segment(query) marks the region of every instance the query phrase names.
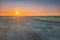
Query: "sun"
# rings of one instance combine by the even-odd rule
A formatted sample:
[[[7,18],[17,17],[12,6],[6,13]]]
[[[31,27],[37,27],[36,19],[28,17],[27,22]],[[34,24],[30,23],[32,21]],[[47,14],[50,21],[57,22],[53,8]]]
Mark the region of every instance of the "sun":
[[[19,15],[21,13],[18,11],[16,11],[16,14]]]

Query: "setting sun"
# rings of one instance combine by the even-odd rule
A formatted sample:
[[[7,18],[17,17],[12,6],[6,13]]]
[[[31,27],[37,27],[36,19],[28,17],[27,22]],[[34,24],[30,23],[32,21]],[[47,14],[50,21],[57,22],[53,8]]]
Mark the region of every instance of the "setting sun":
[[[21,13],[18,11],[16,11],[16,14],[19,15]]]

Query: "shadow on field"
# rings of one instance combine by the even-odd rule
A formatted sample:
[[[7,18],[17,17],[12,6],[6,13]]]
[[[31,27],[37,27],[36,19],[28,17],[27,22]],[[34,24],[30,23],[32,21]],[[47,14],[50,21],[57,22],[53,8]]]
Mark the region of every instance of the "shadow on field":
[[[6,40],[6,34],[7,30],[2,28],[0,30],[0,40]]]
[[[41,38],[34,32],[27,32],[26,37],[27,35],[27,40],[41,40]]]

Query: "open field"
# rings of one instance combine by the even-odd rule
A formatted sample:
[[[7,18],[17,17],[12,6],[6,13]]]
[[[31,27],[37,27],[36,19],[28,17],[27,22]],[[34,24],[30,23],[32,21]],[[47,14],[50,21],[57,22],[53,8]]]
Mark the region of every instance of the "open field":
[[[0,40],[60,40],[60,22],[58,23],[58,22],[54,21],[55,18],[55,16],[53,20],[53,17],[50,17],[48,18],[48,17],[0,17]],[[50,20],[49,21],[48,20],[46,20],[47,19],[51,18],[53,21],[51,23]],[[60,17],[57,17],[56,19],[60,18]],[[37,18],[38,20],[36,20]],[[40,18],[41,18],[41,21]],[[45,18],[45,20],[44,19]],[[45,20],[46,20],[46,21]],[[53,21],[54,21],[54,22]]]
[[[60,22],[60,17],[34,17],[34,19],[45,21],[56,22]]]

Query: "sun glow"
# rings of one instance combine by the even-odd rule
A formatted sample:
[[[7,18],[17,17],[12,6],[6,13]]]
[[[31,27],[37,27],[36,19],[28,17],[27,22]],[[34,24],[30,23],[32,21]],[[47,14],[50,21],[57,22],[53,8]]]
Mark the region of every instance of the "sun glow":
[[[21,13],[18,11],[16,11],[16,14],[19,15]]]

